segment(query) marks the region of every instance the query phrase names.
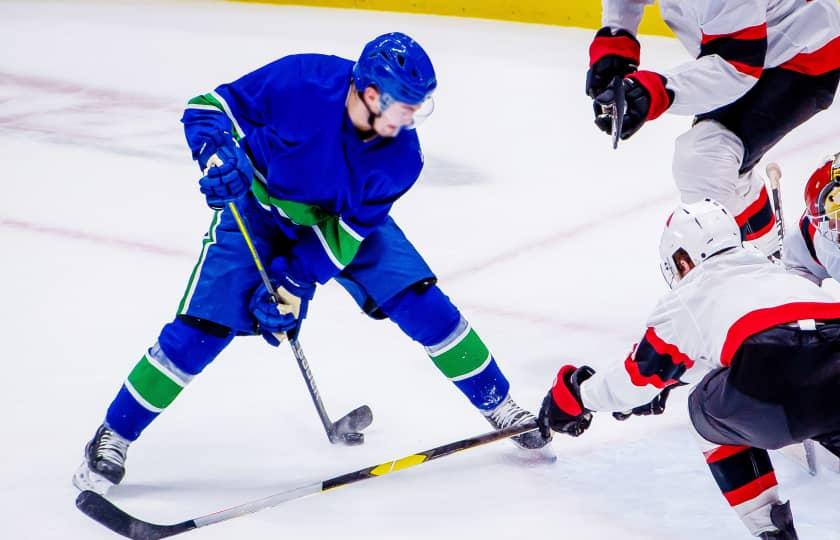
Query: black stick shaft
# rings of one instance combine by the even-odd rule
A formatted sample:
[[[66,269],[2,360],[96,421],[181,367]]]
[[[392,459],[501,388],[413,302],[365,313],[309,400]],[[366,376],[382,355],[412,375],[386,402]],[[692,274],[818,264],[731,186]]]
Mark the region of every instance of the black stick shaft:
[[[116,506],[101,495],[91,491],[84,491],[77,498],[76,505],[84,513],[101,524],[122,535],[137,540],[157,540],[186,532],[195,528],[207,526],[260,511],[286,502],[406,469],[465,450],[481,446],[528,432],[537,429],[536,420],[527,423],[449,443],[421,452],[310,484],[226,509],[171,525],[160,525],[137,519]]]

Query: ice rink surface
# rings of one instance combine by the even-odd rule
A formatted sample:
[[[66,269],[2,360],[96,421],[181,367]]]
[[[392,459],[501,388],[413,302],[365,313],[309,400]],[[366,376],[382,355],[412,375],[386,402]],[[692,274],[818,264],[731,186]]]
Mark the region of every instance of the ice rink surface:
[[[439,77],[435,114],[420,130],[428,166],[416,187],[396,205],[394,216],[439,275],[441,284],[492,348],[520,403],[535,409],[561,362],[588,363],[596,368],[623,360],[664,286],[655,249],[664,219],[678,198],[669,173],[673,139],[690,125],[690,118],[666,115],[612,152],[608,139],[595,129],[583,87],[591,31],[465,19],[214,2],[27,2],[0,2],[0,217],[3,363],[0,539],[106,539],[114,536],[75,510],[71,475],[119,385],[177,306],[210,218],[182,134],[179,117],[185,101],[289,52],[328,52],[355,59],[367,39],[395,29],[412,34],[432,54]],[[130,450],[127,477],[111,496],[138,517],[165,523],[183,520],[485,431],[490,427],[423,354],[390,323],[368,320],[338,285],[319,289],[301,338],[329,411],[335,417],[366,402],[376,417],[361,448],[328,445],[288,347],[273,350],[256,337],[239,339],[187,389]],[[195,539],[437,538],[673,539],[747,539],[748,533],[720,495],[686,425],[685,392],[676,391],[666,415],[619,423],[603,415],[582,439],[556,438],[556,463],[530,463],[509,443],[501,442],[413,469],[189,533]],[[802,540],[840,539],[840,476],[823,470],[816,478],[774,453],[782,496],[791,500]],[[781,162],[788,222],[801,214],[803,181],[823,155],[840,150],[837,105],[789,136],[764,159]],[[642,37],[644,68],[666,68],[689,59],[676,41]]]

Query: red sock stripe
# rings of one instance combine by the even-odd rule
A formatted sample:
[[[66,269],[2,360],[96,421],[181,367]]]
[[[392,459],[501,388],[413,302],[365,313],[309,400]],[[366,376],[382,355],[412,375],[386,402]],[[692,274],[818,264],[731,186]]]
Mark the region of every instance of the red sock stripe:
[[[752,447],[746,446],[722,445],[716,449],[704,453],[707,464],[711,464],[725,459],[750,449]]]
[[[731,506],[737,506],[743,503],[756,498],[767,490],[778,485],[776,477],[774,472],[770,472],[739,488],[723,494]]]
[[[762,187],[759,194],[758,198],[739,214],[735,218],[739,227],[741,227],[762,210],[764,206],[769,205],[769,198],[766,187]]]
[[[837,37],[821,48],[816,51],[809,53],[801,53],[779,66],[784,69],[808,75],[816,76],[825,74],[840,68],[840,37]]]

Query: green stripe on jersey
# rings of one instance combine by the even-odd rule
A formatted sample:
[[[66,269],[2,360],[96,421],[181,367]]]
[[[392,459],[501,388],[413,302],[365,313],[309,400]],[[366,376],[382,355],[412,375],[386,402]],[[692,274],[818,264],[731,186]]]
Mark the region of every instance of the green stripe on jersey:
[[[128,376],[127,382],[146,403],[159,410],[166,409],[183,389],[183,386],[175,381],[175,376],[162,370],[163,368],[151,362],[145,354]]]
[[[443,374],[452,380],[476,370],[484,364],[489,356],[489,350],[474,330],[471,327],[465,335],[443,350],[437,353],[430,353],[430,357]]]
[[[226,103],[223,103],[221,96],[212,93],[208,93],[194,97],[188,101],[187,108],[205,108],[210,107],[217,109],[229,119],[231,123],[233,137],[237,142],[244,136],[235,118],[230,114]]]
[[[351,262],[357,253],[363,238],[341,221],[340,217],[332,215],[314,205],[272,197],[263,183],[255,179],[252,183],[252,190],[257,199],[264,205],[270,205],[276,207],[281,214],[297,225],[304,226],[317,227],[316,233],[333,263],[341,269]]]

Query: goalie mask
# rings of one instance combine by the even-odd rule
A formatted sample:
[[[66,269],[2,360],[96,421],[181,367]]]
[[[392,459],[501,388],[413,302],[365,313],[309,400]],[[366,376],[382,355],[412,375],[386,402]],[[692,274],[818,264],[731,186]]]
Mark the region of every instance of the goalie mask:
[[[669,217],[662,235],[659,248],[660,258],[660,267],[664,278],[671,289],[681,278],[675,256],[687,257],[694,266],[698,265],[712,256],[728,249],[741,246],[741,236],[740,229],[731,213],[716,201],[708,198],[695,203],[681,203]]]
[[[806,183],[805,190],[806,213],[811,222],[823,236],[836,244],[840,244],[840,153],[825,159],[821,166],[814,172]]]

